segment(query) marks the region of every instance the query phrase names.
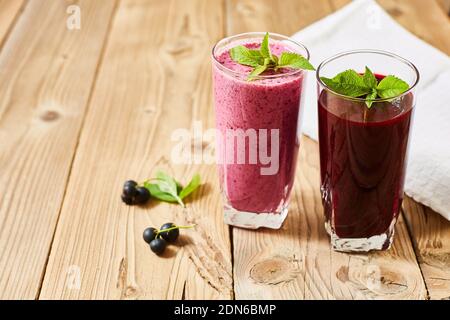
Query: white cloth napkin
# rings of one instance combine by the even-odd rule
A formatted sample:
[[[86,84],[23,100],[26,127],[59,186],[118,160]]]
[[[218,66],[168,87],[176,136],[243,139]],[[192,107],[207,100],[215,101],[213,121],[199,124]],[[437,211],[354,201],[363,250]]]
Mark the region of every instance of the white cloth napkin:
[[[316,66],[326,58],[343,51],[355,49],[380,49],[395,53],[413,62],[420,71],[421,77],[410,145],[410,151],[406,177],[405,192],[417,201],[423,203],[450,220],[450,58],[446,55],[410,33],[397,23],[373,0],[355,0],[344,8],[298,32],[293,38],[306,45],[310,51],[312,63]],[[315,77],[311,73],[306,86],[303,123],[303,133],[317,140],[317,97]]]

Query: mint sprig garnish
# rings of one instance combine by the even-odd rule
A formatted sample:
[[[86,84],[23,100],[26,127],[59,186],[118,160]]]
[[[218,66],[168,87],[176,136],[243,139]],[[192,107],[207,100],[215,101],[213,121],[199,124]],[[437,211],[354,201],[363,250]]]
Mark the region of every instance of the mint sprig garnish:
[[[291,52],[283,52],[279,57],[271,53],[269,41],[269,33],[266,33],[265,37],[264,37],[259,50],[253,50],[241,45],[230,49],[230,57],[236,62],[253,68],[253,69],[248,76],[247,80],[253,80],[267,70],[272,70],[277,71],[281,68],[287,68],[309,70],[316,70],[306,58],[299,54]]]
[[[230,54],[231,58],[235,61],[239,61],[240,64],[252,67],[256,67],[260,65],[264,62],[264,59],[261,54],[260,51],[255,50],[251,50],[244,46],[239,46],[235,47],[230,50]]]
[[[323,77],[321,79],[325,84],[337,93],[352,97],[358,97],[369,94],[373,90],[365,84],[362,76],[359,75],[356,71],[352,70],[347,70],[330,79]]]
[[[391,98],[401,94],[409,89],[409,84],[404,81],[394,76],[390,75],[382,79],[378,85],[377,88],[378,95],[382,98]]]
[[[201,184],[200,174],[195,174],[189,183],[183,188],[180,183],[170,176],[163,171],[159,171],[156,175],[156,179],[150,179],[144,182],[143,185],[150,192],[151,196],[159,200],[166,202],[174,203],[178,203],[184,207],[185,205],[183,201],[186,197],[196,190]]]
[[[391,75],[385,77],[379,82],[371,70],[366,66],[364,75],[362,75],[351,69],[340,73],[333,78],[321,77],[322,82],[332,90],[339,94],[356,98],[365,97],[366,104],[369,109],[372,107],[374,100],[379,99],[377,98],[388,99],[393,98],[405,92],[409,89],[409,84],[395,76]]]
[[[274,62],[275,62],[270,49],[269,40],[269,33],[266,33],[266,34],[261,44],[260,52],[261,56],[265,59],[269,59],[269,61]]]

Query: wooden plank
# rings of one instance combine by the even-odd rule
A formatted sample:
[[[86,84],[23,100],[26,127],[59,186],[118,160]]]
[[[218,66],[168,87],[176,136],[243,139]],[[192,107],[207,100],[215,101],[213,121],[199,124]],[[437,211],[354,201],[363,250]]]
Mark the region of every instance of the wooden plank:
[[[329,0],[330,4],[333,9],[333,11],[336,11],[340,9],[351,2],[353,0]]]
[[[236,298],[273,299],[425,299],[426,291],[403,218],[401,217],[397,224],[395,240],[392,248],[385,252],[371,253],[367,255],[338,253],[331,250],[328,237],[324,229],[319,189],[319,163],[317,143],[305,137],[302,141],[298,172],[296,176],[296,183],[290,213],[282,229],[278,231],[266,230],[255,232],[238,229],[233,229],[235,271],[234,269]]]
[[[441,6],[444,11],[444,13],[448,15],[449,17],[450,15],[450,0],[437,0],[440,6]]]
[[[429,208],[417,203],[410,199],[406,199],[403,209],[405,218],[407,222],[429,294],[430,299],[446,299],[450,298],[450,223]],[[405,0],[400,1],[388,0],[380,0],[381,4],[402,24],[410,31],[444,52],[450,55],[450,24],[448,18],[435,1]]]
[[[323,224],[322,208],[319,191],[319,165],[318,144],[307,138],[303,138],[291,209],[282,230],[262,230],[257,232],[233,228],[235,298],[274,299],[425,299],[426,290],[405,224],[401,216],[397,224],[395,241],[392,248],[386,252],[371,253],[367,255],[338,253],[331,250]],[[251,1],[238,2],[234,0],[228,5],[231,12],[232,26],[231,33],[246,31],[250,23],[246,17],[251,17],[251,28],[255,30],[272,30],[285,34],[292,34],[303,26],[332,12],[331,1],[314,1],[314,10],[303,10],[312,3],[306,0],[283,1],[283,6],[279,6],[275,9],[274,2],[267,0],[258,2],[258,6],[251,6]],[[237,9],[246,3],[252,8],[252,12],[243,13]],[[279,10],[277,18],[264,19],[265,13]]]
[[[450,223],[442,217],[430,209],[408,198],[405,202],[404,209],[408,226],[411,233],[415,248],[426,283],[430,299],[450,299]]]
[[[20,15],[22,7],[24,4],[24,0],[0,0],[0,50],[8,34],[11,30],[18,16]]]
[[[377,0],[380,4],[393,18],[411,32],[420,38],[446,53],[450,53],[450,40],[448,35],[450,34],[450,27],[449,18],[445,14],[436,1],[410,0],[403,0],[399,1],[393,0]]]
[[[97,2],[85,0],[77,2],[83,9],[83,28],[73,32],[66,29],[66,2],[34,0],[28,4],[4,46],[0,56],[0,183],[0,299],[34,299],[38,294],[66,185],[79,132],[106,32],[113,7],[113,1],[100,6]]]
[[[81,138],[49,261],[40,299],[72,298],[77,299],[211,299],[232,297],[231,254],[228,228],[223,222],[215,165],[175,165],[171,158],[171,133],[178,128],[189,128],[194,120],[201,120],[204,128],[213,127],[213,113],[211,98],[210,50],[213,44],[223,36],[223,5],[222,1],[200,0],[139,1],[125,0],[120,2]],[[184,211],[180,206],[154,202],[145,208],[124,206],[119,197],[123,182],[129,178],[143,180],[154,174],[157,168],[164,169],[183,181],[198,171],[206,182]],[[149,226],[158,227],[169,220],[178,224],[197,223],[196,230],[184,232],[183,246],[171,246],[163,258],[154,255],[142,238],[142,231]],[[79,272],[80,288],[70,285],[73,274],[67,270]]]
[[[227,0],[227,35],[242,33],[244,32],[261,31],[262,26],[270,28],[269,32],[282,33],[289,29],[291,33],[305,27],[330,13],[330,3],[326,1],[283,1],[282,6],[279,1],[275,0],[253,1],[248,0]]]

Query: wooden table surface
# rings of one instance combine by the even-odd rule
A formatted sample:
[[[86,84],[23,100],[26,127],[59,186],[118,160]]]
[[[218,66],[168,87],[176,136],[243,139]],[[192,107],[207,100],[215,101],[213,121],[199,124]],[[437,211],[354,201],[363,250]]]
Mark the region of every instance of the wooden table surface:
[[[319,189],[319,159],[317,143],[303,137],[291,209],[283,229],[251,231],[229,227],[222,222],[222,209],[215,165],[176,165],[169,161],[172,147],[170,136],[175,128],[190,128],[194,120],[201,120],[204,128],[214,127],[210,65],[210,49],[215,42],[228,35],[250,31],[270,31],[289,35],[345,5],[348,0],[128,0],[73,0],[81,9],[81,30],[66,29],[67,7],[73,2],[64,0],[0,0],[0,299],[382,299],[450,299],[450,224],[430,209],[407,198],[397,225],[394,246],[388,251],[364,255],[332,252],[324,229]],[[125,206],[119,198],[122,182],[129,178],[142,180],[151,176],[159,167],[184,181],[198,171],[205,182],[185,208],[163,203],[154,203],[142,208]],[[441,3],[436,0],[379,0],[380,4],[400,23],[413,33],[446,53],[450,53],[450,23]],[[171,247],[163,257],[154,256],[141,238],[145,227],[158,226],[167,221],[198,224],[196,231],[184,231],[180,247]]]

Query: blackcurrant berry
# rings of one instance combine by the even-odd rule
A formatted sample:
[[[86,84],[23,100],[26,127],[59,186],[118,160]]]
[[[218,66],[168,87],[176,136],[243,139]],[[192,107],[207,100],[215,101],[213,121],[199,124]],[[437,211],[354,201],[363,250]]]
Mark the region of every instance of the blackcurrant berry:
[[[173,229],[173,230],[162,232],[160,234],[162,238],[171,243],[176,241],[179,236],[179,229]],[[161,230],[163,230],[175,227],[177,226],[173,223],[167,223],[163,225],[162,225],[160,229]]]
[[[125,182],[123,186],[123,192],[126,196],[130,197],[134,197],[136,194],[137,193],[136,188],[138,185],[139,184],[135,181],[133,180],[129,180]]]
[[[124,184],[124,188],[129,186],[133,187],[137,187],[138,183],[136,181],[132,180],[127,180]]]
[[[135,197],[137,194],[137,190],[136,186],[135,186],[131,184],[125,184],[123,188],[123,194],[128,197]]]
[[[150,198],[150,192],[144,187],[137,187],[136,189],[137,193],[135,197],[135,203],[139,204],[143,204],[147,202]]]
[[[134,204],[134,200],[133,198],[128,196],[124,194],[122,194],[121,197],[122,201],[126,204],[128,205],[132,205]]]
[[[163,253],[167,245],[167,241],[161,238],[156,238],[150,242],[150,247],[153,252],[158,255]]]
[[[148,227],[150,228],[146,228],[143,233],[143,237],[144,241],[150,244],[150,242],[156,238],[158,230],[152,227]]]

